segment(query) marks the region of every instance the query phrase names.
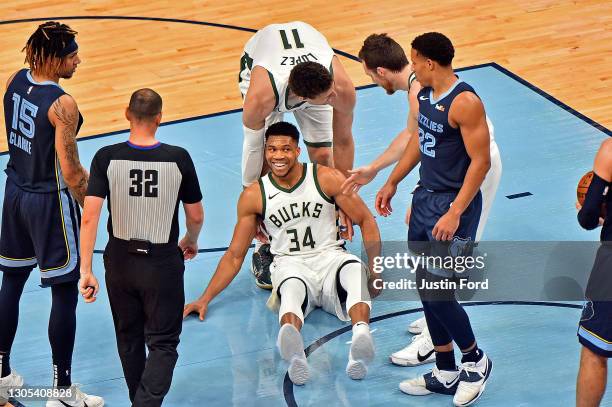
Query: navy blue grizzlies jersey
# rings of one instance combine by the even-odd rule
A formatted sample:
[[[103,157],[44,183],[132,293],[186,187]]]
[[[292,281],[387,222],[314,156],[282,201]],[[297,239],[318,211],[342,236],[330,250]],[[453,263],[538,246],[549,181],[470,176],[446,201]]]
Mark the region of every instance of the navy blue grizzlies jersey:
[[[465,91],[476,93],[470,85],[458,79],[451,88],[437,99],[433,98],[433,91],[431,87],[425,87],[418,93],[419,111],[418,119],[419,139],[421,155],[420,178],[420,184],[428,190],[437,191],[458,191],[462,185],[471,160],[466,150],[459,128],[454,128],[449,124],[448,115],[453,100],[461,93]]]
[[[10,156],[6,170],[8,178],[21,189],[31,192],[53,192],[66,188],[55,150],[55,129],[48,118],[48,110],[56,100],[66,93],[57,83],[51,81],[37,82],[33,79],[29,70],[23,69],[18,72],[9,85],[4,97],[4,108],[8,147]],[[79,112],[78,132],[83,120]]]

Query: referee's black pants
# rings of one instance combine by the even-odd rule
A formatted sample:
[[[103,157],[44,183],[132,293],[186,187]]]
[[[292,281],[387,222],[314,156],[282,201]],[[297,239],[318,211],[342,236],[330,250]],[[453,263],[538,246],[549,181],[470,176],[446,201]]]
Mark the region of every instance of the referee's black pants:
[[[111,238],[104,253],[104,263],[106,271],[106,281],[115,329],[118,350],[129,392],[129,396],[133,406],[142,407],[160,406],[170,387],[174,368],[178,357],[177,348],[182,327],[182,313],[184,305],[184,284],[183,280],[184,264],[182,253],[176,244],[162,245],[154,245],[150,255],[130,254],[127,250],[127,241]],[[145,344],[149,352],[147,358]]]

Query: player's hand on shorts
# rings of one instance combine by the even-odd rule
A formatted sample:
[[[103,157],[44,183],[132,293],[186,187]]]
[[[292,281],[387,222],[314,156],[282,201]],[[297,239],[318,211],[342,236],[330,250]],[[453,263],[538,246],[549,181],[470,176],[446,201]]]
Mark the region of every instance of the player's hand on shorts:
[[[375,208],[378,214],[385,217],[389,216],[392,212],[391,201],[397,190],[397,186],[386,182],[376,195],[375,202]]]
[[[432,235],[435,240],[442,241],[447,241],[452,239],[459,226],[460,221],[460,217],[450,212],[447,212],[438,220],[434,227],[432,231]]]
[[[96,301],[96,297],[99,290],[99,284],[97,279],[94,274],[90,271],[86,272],[82,272],[81,277],[79,283],[79,290],[84,299],[86,303],[91,303]]]
[[[186,236],[179,241],[179,246],[183,254],[184,260],[188,260],[192,259],[196,256],[198,252],[198,248],[197,241],[193,242]]]
[[[203,321],[207,313],[208,303],[198,300],[184,306],[183,317],[185,319],[191,314],[197,314],[200,320]]]
[[[357,192],[363,186],[367,184],[372,181],[377,174],[377,172],[372,165],[367,165],[348,171],[348,173],[351,174],[344,182],[341,187],[344,194],[348,194],[352,192]]]
[[[257,230],[255,237],[260,243],[264,244],[268,244],[269,242],[269,238],[262,219],[258,219],[258,223]]]
[[[340,232],[340,237],[345,240],[351,241],[354,235],[353,222],[347,214],[343,211],[339,209]]]
[[[383,278],[381,272],[380,274],[372,273],[369,278],[368,281],[368,290],[371,298],[375,298],[381,294],[382,290],[382,284]]]
[[[405,224],[409,226],[411,214],[411,206],[408,206],[405,218]]]

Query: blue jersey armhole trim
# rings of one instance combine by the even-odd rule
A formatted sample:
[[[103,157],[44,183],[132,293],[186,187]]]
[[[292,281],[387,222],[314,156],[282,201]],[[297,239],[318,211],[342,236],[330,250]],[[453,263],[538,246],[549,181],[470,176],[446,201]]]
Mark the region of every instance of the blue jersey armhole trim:
[[[161,146],[162,144],[161,142],[157,142],[156,144],[149,146],[141,146],[134,144],[129,141],[126,142],[129,147],[139,150],[150,150],[155,149]]]

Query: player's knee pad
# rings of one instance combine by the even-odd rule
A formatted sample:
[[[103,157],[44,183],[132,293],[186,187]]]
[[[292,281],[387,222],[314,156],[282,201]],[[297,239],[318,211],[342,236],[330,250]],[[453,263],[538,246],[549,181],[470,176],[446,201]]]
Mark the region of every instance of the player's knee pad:
[[[347,313],[356,303],[366,303],[371,309],[371,302],[367,284],[367,277],[365,271],[360,262],[353,262],[344,264],[339,271],[338,276],[338,281],[341,287],[346,293],[346,309]]]
[[[253,130],[243,125],[244,136],[242,158],[242,182],[244,186],[248,186],[257,181],[260,177],[264,161],[264,140],[265,128],[257,130]]]
[[[307,303],[307,294],[306,285],[303,281],[296,277],[292,277],[283,281],[280,285],[278,292],[280,299],[279,318],[279,322],[285,314],[290,313],[295,314],[304,323],[304,312],[306,311]]]

